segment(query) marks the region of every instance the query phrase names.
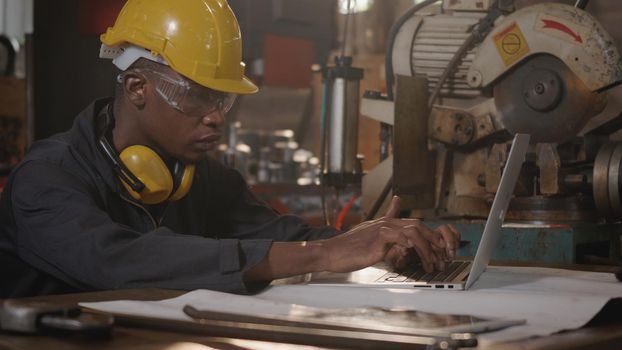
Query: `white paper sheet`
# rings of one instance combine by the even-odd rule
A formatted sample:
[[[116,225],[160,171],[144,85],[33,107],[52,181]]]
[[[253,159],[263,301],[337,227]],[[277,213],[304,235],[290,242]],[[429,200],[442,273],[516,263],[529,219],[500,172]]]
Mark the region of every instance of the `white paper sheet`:
[[[157,302],[119,301],[81,304],[82,306],[108,312],[182,320],[191,320],[182,311],[183,306],[189,304],[199,309],[210,309],[214,311],[239,312],[249,315],[289,314],[298,304],[323,308],[343,308],[369,306],[410,309],[429,312],[456,314],[467,314],[486,317],[521,319],[527,320],[527,324],[477,336],[481,344],[486,344],[551,334],[562,330],[579,328],[591,319],[605,304],[610,298],[622,297],[622,283],[616,281],[612,274],[526,267],[489,267],[469,291],[456,291],[368,288],[341,286],[326,286],[284,285],[274,286],[253,297],[241,296],[202,290],[194,291],[176,298]]]

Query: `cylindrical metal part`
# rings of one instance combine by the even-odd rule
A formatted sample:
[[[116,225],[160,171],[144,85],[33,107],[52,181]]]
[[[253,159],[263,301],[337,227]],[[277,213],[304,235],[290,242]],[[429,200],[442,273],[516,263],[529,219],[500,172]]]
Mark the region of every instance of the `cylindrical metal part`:
[[[599,213],[603,217],[610,220],[619,220],[622,216],[622,193],[620,184],[622,181],[622,143],[618,142],[610,142],[603,145],[599,150],[594,162],[593,177],[593,194],[595,203]]]
[[[564,185],[570,189],[575,190],[582,190],[588,186],[587,178],[586,175],[582,174],[569,174],[564,177],[563,181]]]
[[[330,173],[351,173],[355,172],[357,150],[358,134],[359,102],[359,80],[349,80],[342,78],[336,78],[333,84],[332,95],[331,117],[329,126],[328,169]]]
[[[363,77],[363,70],[352,66],[352,57],[342,56],[335,59],[336,66],[325,70],[326,95],[329,96],[328,115],[326,122],[327,129],[324,133],[327,150],[323,167],[329,185],[339,187],[360,181],[360,174],[356,173],[357,167],[358,120],[359,116],[360,95],[359,90],[360,81]]]

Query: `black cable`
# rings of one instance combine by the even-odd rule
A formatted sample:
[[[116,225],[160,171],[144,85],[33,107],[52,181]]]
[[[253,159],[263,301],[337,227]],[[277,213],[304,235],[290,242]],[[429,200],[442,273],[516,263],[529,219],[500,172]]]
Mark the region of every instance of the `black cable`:
[[[10,39],[6,36],[0,34],[0,45],[4,47],[5,53],[7,55],[6,62],[6,66],[0,68],[0,75],[8,76],[12,76],[14,74],[15,70],[16,56],[17,52]]]
[[[609,136],[618,131],[622,128],[622,112],[615,117],[585,133],[585,135],[590,136]]]
[[[423,8],[439,1],[440,0],[426,0],[424,2],[414,5],[401,16],[398,19],[393,25],[390,30],[387,43],[385,66],[385,71],[387,90],[387,96],[389,101],[394,101],[393,88],[394,79],[393,75],[392,56],[393,48],[397,34],[404,23],[418,11]]]
[[[575,7],[584,10],[586,8],[589,2],[589,0],[577,0],[576,4],[575,2]]]
[[[438,96],[441,89],[447,79],[470,49],[477,44],[484,40],[484,39],[494,26],[495,20],[503,14],[498,7],[497,0],[494,0],[491,6],[491,11],[475,25],[473,27],[468,38],[464,41],[445,68],[438,82],[433,91],[429,100],[428,105],[431,109]]]
[[[429,99],[428,106],[430,109],[438,97],[439,94],[442,87],[449,76],[471,47],[475,41],[475,35],[471,34],[463,43],[458,50],[454,55],[449,63],[445,68]]]

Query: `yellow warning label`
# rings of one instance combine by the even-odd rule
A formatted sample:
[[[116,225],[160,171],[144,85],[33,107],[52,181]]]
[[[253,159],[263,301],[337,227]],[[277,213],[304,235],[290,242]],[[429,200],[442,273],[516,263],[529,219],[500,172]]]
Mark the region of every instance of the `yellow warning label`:
[[[503,30],[495,35],[494,36],[494,41],[500,55],[506,66],[510,66],[518,60],[528,54],[530,50],[527,42],[516,22],[514,22]]]

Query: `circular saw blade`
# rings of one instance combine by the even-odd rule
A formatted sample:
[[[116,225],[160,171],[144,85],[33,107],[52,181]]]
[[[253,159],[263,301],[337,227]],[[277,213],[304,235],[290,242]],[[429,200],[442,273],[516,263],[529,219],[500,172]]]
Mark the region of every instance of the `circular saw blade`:
[[[599,106],[598,99],[602,98],[599,94],[589,91],[582,81],[573,73],[567,67],[563,62],[554,56],[546,55],[536,55],[514,68],[502,77],[493,89],[496,108],[500,112],[501,122],[504,128],[513,134],[518,133],[526,133],[531,135],[532,142],[542,142],[561,143],[568,140],[577,135],[590,118],[598,112],[594,106]]]

